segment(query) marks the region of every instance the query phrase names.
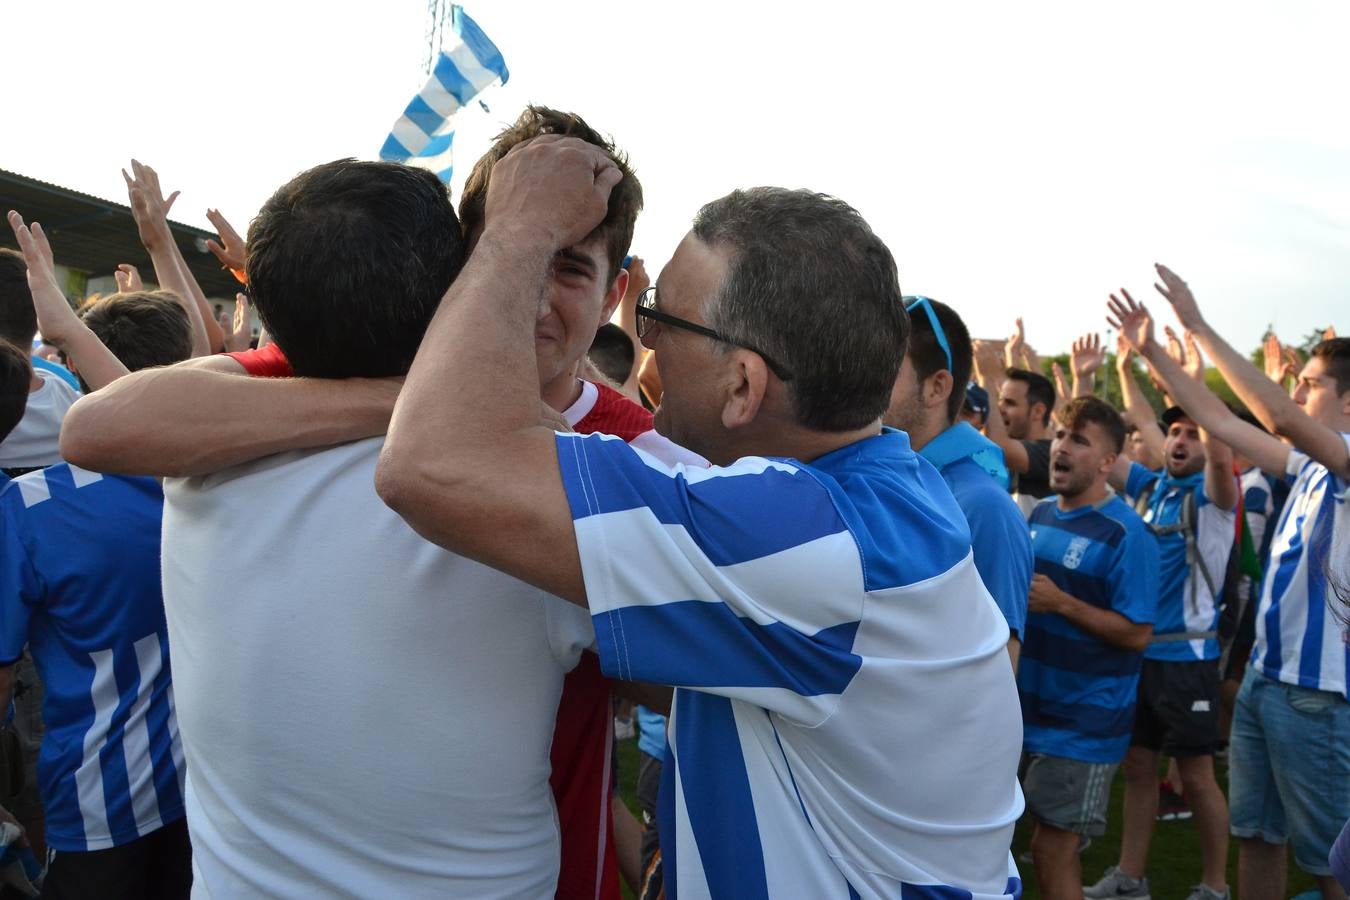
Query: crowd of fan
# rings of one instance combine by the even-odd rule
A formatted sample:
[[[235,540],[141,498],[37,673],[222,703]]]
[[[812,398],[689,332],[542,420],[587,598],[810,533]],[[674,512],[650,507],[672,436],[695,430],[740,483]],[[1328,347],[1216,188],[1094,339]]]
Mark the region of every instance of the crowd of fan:
[[[852,208],[826,195],[773,188],[740,190],[705,205],[654,286],[629,248],[643,192],[624,155],[577,116],[531,106],[475,166],[456,210],[433,174],[394,164],[342,160],[306,170],[273,194],[242,237],[213,209],[214,252],[242,283],[233,318],[216,316],[178,251],[155,170],[132,163],[129,201],[159,289],[122,265],[116,293],[70,308],[42,226],[8,213],[19,250],[0,251],[0,693],[13,698],[0,749],[0,869],[11,892],[52,897],[320,896],[619,898],[622,879],[641,897],[1019,897],[1022,888],[1011,840],[1024,811],[1034,824],[1028,857],[1043,898],[1148,898],[1147,859],[1156,818],[1192,810],[1201,850],[1193,900],[1228,898],[1228,836],[1239,839],[1238,890],[1245,900],[1283,900],[1289,852],[1328,898],[1345,898],[1350,849],[1336,840],[1350,814],[1350,628],[1350,341],[1329,331],[1305,358],[1269,340],[1262,372],[1210,327],[1185,281],[1160,264],[1156,288],[1184,330],[1159,343],[1151,313],[1123,289],[1106,301],[1124,410],[1105,401],[1106,348],[1090,333],[1047,376],[1019,327],[1007,342],[974,340],[956,308],[901,292],[890,252]],[[640,822],[615,794],[614,708],[638,705]],[[1078,854],[1106,829],[1111,783],[1124,763],[1120,861],[1086,888]],[[1245,408],[1236,412],[1205,385],[1206,356]],[[1146,374],[1166,400],[1155,409],[1139,380]],[[1227,758],[1227,797],[1214,759]]]

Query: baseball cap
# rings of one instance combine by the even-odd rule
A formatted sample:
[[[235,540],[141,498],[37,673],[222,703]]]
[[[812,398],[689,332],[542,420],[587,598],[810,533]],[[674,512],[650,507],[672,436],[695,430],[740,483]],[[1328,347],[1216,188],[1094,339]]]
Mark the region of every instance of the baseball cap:
[[[973,412],[987,418],[990,410],[990,400],[988,392],[974,381],[967,384],[964,405]]]

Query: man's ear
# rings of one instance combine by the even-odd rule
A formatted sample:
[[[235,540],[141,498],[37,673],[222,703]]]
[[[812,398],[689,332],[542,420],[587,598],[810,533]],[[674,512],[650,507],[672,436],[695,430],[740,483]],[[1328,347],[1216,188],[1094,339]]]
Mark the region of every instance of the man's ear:
[[[600,318],[597,327],[609,321],[626,291],[629,279],[628,270],[620,268],[605,296]]]
[[[737,349],[731,352],[732,359],[729,363],[724,383],[722,421],[728,430],[749,425],[758,416],[768,385],[768,370],[762,357],[750,350]]]
[[[929,408],[938,407],[945,408],[954,386],[954,380],[951,372],[945,369],[941,369],[925,380],[924,388],[924,405]]]

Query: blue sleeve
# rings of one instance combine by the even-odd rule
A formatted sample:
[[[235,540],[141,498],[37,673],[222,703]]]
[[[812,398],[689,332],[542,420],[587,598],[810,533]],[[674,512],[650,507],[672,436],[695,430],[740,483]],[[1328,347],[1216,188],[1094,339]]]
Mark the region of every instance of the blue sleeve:
[[[1154,623],[1160,583],[1160,566],[1157,540],[1140,521],[1136,527],[1128,528],[1125,536],[1116,549],[1116,555],[1109,580],[1112,609],[1134,623]]]
[[[1017,506],[1004,493],[987,499],[987,506],[981,514],[969,518],[975,565],[983,581],[1008,623],[1010,629],[1019,640],[1024,633],[1029,589],[1033,573],[1033,550],[1026,521]]]
[[[27,641],[32,605],[39,601],[42,592],[39,578],[31,563],[23,532],[23,506],[18,486],[11,484],[9,489],[0,494],[0,665],[8,665],[18,660]]]
[[[1129,471],[1125,487],[1125,494],[1132,500],[1137,499],[1148,486],[1160,478],[1160,473],[1152,471],[1136,462],[1132,462]]]
[[[669,466],[617,439],[600,436],[558,435],[559,466],[570,505],[602,670],[610,677],[674,685],[745,699],[808,724],[825,720],[862,664],[851,643],[862,616],[862,593],[838,589],[841,584],[863,583],[857,546],[825,488],[808,472],[787,463],[751,458],[721,469]]]

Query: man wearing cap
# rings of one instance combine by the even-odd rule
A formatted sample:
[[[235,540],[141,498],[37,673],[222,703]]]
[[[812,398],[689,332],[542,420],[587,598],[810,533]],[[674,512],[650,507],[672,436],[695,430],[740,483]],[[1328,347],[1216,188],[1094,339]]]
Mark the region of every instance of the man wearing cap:
[[[1123,766],[1126,778],[1124,826],[1119,863],[1096,884],[1084,890],[1087,898],[1147,896],[1145,866],[1157,813],[1159,756],[1164,753],[1176,759],[1186,800],[1191,805],[1200,837],[1203,877],[1192,898],[1210,900],[1227,897],[1226,879],[1228,808],[1213,772],[1213,753],[1220,748],[1217,602],[1234,537],[1237,490],[1231,450],[1204,431],[1178,406],[1165,411],[1164,468],[1156,473],[1135,462],[1113,469],[1113,484],[1130,498],[1156,537],[1160,560],[1159,591],[1154,631],[1140,673],[1134,730]]]
[[[1006,491],[1006,468],[1002,485],[995,479],[1003,464],[1002,451],[968,424],[956,420],[962,405],[969,403],[969,386],[964,393],[957,386],[968,382],[972,366],[971,342],[965,325],[952,308],[924,297],[906,297],[911,320],[910,350],[903,359],[884,420],[886,425],[908,432],[912,448],[938,469],[969,524],[976,568],[1006,619],[1011,633],[1007,648],[1015,668],[1025,621],[1033,566],[1032,547],[1023,515]],[[988,415],[988,394],[976,387],[983,396],[984,414]]]

